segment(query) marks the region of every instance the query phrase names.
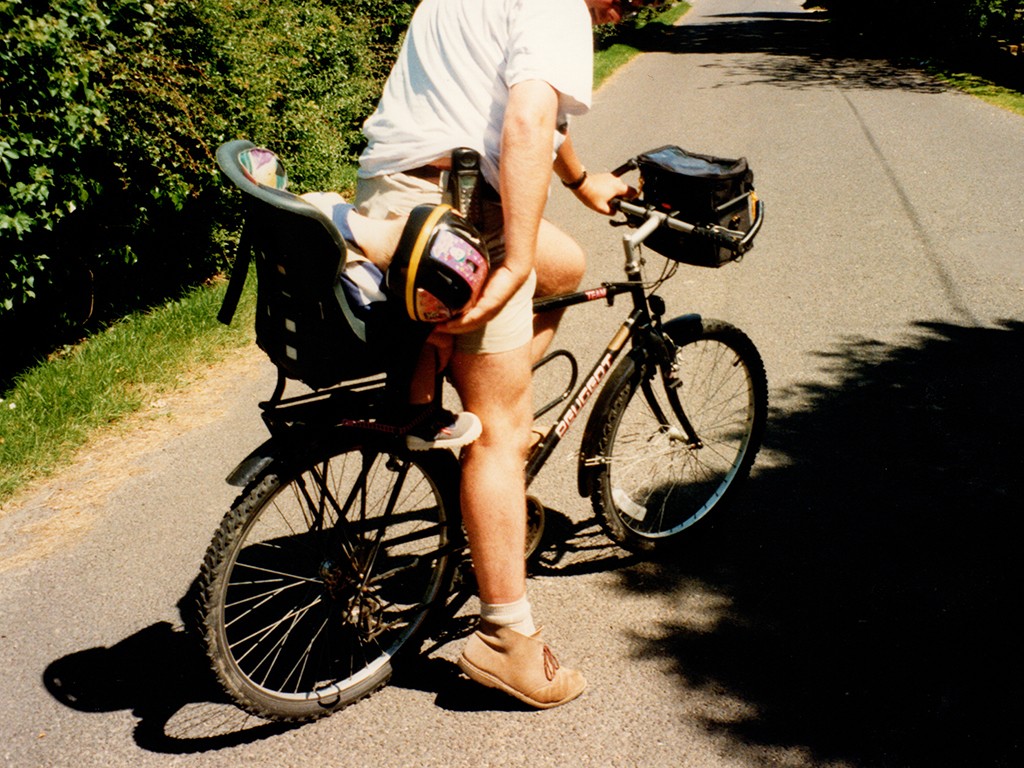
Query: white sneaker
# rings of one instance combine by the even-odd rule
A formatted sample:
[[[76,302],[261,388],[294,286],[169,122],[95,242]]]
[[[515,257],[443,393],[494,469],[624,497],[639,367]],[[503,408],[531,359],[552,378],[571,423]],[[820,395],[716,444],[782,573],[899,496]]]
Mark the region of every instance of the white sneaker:
[[[482,433],[482,424],[475,414],[465,411],[457,414],[439,407],[406,435],[406,444],[409,449],[415,451],[423,451],[439,448],[457,448],[474,442]]]

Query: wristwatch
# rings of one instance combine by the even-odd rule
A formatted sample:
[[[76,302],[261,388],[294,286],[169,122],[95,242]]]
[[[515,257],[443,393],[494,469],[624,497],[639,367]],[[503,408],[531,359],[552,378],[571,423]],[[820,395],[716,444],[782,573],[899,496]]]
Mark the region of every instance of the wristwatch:
[[[588,175],[586,169],[583,169],[582,172],[578,178],[572,181],[562,181],[563,186],[574,191],[580,188],[586,180]]]

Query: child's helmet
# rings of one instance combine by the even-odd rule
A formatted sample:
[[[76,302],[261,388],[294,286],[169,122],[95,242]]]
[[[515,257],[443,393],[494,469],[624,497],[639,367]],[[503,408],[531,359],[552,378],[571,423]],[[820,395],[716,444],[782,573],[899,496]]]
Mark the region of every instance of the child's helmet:
[[[417,207],[411,212],[393,259],[386,273],[386,285],[392,296],[401,301],[409,318],[421,322],[438,323],[454,318],[471,307],[476,301],[488,277],[490,264],[486,248],[479,233],[450,206],[425,204]]]

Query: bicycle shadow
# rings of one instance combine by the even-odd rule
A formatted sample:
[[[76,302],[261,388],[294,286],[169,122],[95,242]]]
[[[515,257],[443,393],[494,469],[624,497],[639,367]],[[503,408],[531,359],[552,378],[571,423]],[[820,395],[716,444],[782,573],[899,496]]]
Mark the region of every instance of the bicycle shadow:
[[[530,576],[571,577],[613,571],[636,564],[642,558],[619,547],[606,536],[599,524],[591,514],[581,521],[574,521],[567,515],[557,510],[548,508],[545,514],[545,530],[540,547],[528,562],[528,572]]]
[[[61,704],[81,712],[111,712],[128,709],[138,721],[133,736],[139,747],[158,753],[193,754],[241,745],[279,734],[296,726],[266,721],[248,714],[234,706],[217,687],[194,640],[167,622],[157,622],[109,647],[91,648],[68,655],[49,664],[41,677],[47,690]]]
[[[140,748],[163,754],[195,754],[239,746],[278,735],[302,725],[267,721],[240,710],[219,688],[194,637],[168,622],[157,622],[109,647],[97,647],[75,652],[49,663],[41,676],[45,688],[55,700],[76,711],[94,713],[127,710],[138,720],[132,736]],[[423,651],[396,663],[391,685],[433,693],[438,707],[450,711],[517,711],[526,707],[503,694],[480,687],[463,677],[453,662],[431,654],[439,647],[466,639],[476,626],[475,613],[444,617],[428,631]],[[599,570],[612,570],[627,561],[593,524],[574,523],[561,513],[549,511],[547,533],[532,570],[549,575],[572,575]],[[195,583],[179,603],[184,622],[191,621],[186,607],[194,602]],[[455,594],[453,600],[466,599]]]
[[[965,327],[946,323],[919,323],[905,346],[854,338],[821,359],[836,385],[806,385],[795,393],[802,405],[778,410],[770,420],[766,448],[782,460],[754,476],[737,508],[683,544],[687,555],[646,568],[621,570],[622,590],[717,597],[720,608],[711,626],[664,623],[657,641],[637,637],[646,657],[671,658],[680,687],[739,704],[731,718],[709,710],[702,718],[706,728],[731,735],[739,752],[773,748],[809,755],[815,764],[845,761],[858,766],[1019,765],[1022,668],[1007,616],[1022,603],[1022,575],[1014,520],[1021,511],[1024,416],[1017,405],[1024,374],[1024,321],[1005,321],[996,328]]]
[[[156,753],[193,754],[239,746],[277,735],[301,725],[270,722],[242,711],[226,696],[214,678],[197,641],[190,633],[167,622],[157,622],[110,646],[81,650],[51,662],[41,676],[45,688],[60,704],[85,713],[128,711],[138,720],[132,736],[139,747]],[[476,613],[457,610],[475,590],[470,576],[452,596],[450,612],[441,612],[435,624],[427,630],[422,651],[396,663],[391,685],[434,693],[438,707],[452,711],[513,711],[522,707],[512,698],[483,688],[463,678],[454,663],[431,653],[444,645],[466,639],[476,626]],[[549,575],[570,575],[617,568],[628,561],[598,530],[595,523],[574,523],[559,512],[548,511],[545,539],[535,558],[532,570]],[[198,586],[195,580],[178,603],[183,625],[192,627],[196,619],[192,614]]]

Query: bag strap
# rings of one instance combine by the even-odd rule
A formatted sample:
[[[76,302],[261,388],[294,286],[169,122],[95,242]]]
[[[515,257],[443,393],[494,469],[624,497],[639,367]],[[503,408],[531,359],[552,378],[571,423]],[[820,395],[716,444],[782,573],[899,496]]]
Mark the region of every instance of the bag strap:
[[[240,235],[239,245],[226,292],[217,319],[226,326],[230,324],[237,308],[246,279],[251,258],[253,245],[250,224],[246,220]]]

